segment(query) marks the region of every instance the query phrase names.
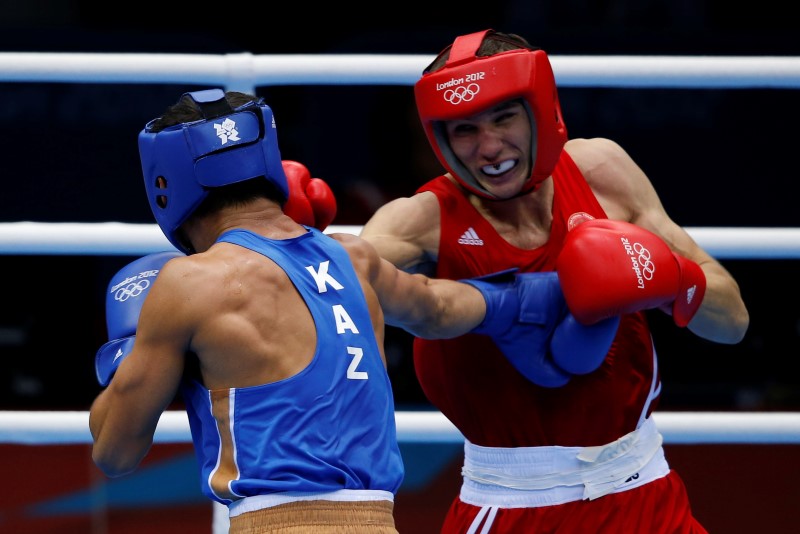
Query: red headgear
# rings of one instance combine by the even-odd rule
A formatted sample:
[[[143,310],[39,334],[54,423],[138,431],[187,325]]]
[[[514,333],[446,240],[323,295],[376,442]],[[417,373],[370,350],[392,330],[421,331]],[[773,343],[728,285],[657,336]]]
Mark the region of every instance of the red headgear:
[[[521,98],[531,118],[532,130],[532,174],[523,187],[523,192],[533,190],[552,173],[567,139],[567,132],[562,118],[554,76],[547,54],[542,50],[523,48],[505,51],[490,56],[478,57],[476,53],[490,29],[478,32],[457,37],[451,46],[448,60],[440,70],[424,73],[415,86],[416,105],[425,133],[441,164],[467,189],[480,196],[491,199],[495,197],[483,188],[452,152],[441,121],[463,119],[479,113],[510,99]]]

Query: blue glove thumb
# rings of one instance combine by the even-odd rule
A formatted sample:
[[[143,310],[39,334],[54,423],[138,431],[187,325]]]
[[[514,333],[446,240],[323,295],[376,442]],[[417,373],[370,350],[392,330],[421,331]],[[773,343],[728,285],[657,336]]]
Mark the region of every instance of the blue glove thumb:
[[[515,274],[516,268],[477,278],[459,280],[479,289],[486,300],[487,311],[484,320],[471,332],[490,336],[512,365],[531,382],[543,387],[553,388],[564,386],[572,376],[557,365],[550,354],[550,339],[556,326],[568,312],[556,272]]]

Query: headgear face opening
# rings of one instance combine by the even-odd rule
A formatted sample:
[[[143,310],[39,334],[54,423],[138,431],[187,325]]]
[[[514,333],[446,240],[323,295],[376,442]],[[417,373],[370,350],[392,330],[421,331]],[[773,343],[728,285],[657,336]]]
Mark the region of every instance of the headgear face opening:
[[[180,239],[178,230],[208,195],[210,189],[240,182],[263,176],[282,193],[284,202],[288,196],[288,184],[282,166],[273,114],[271,109],[259,99],[234,109],[229,106],[221,89],[185,93],[198,105],[204,118],[193,122],[177,124],[156,132],[151,131],[155,120],[149,122],[139,134],[139,150],[147,196],[152,211],[159,226],[173,246],[187,254],[194,252]]]
[[[460,184],[475,194],[490,199],[497,198],[479,184],[476,178],[460,161],[452,151],[442,121],[464,119],[512,99],[518,98],[522,100],[531,119],[532,143],[531,175],[523,186],[521,193],[533,190],[552,174],[567,139],[567,132],[563,121],[553,72],[547,55],[543,50],[515,49],[488,56],[477,56],[477,52],[490,30],[457,37],[451,46],[448,60],[440,70],[425,72],[415,85],[416,106],[426,135],[439,161]]]

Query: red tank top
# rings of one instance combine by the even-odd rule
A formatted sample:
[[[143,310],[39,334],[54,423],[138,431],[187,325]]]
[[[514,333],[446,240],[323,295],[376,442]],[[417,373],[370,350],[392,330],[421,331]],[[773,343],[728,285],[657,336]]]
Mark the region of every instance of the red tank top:
[[[601,367],[587,375],[573,377],[568,384],[560,388],[544,388],[531,383],[515,370],[487,336],[472,334],[449,340],[414,340],[414,359],[417,378],[428,399],[475,445],[493,447],[566,446],[592,446],[610,442],[635,429],[643,418],[655,408],[660,387],[650,331],[643,313],[625,315],[609,353]],[[569,217],[584,212],[595,218],[607,217],[578,168],[566,152],[562,153],[552,177],[554,183],[553,220],[548,242],[539,248],[528,250],[518,248],[505,241],[488,221],[472,206],[459,188],[444,176],[437,177],[421,187],[417,192],[430,191],[436,194],[441,208],[441,231],[436,277],[451,279],[469,278],[516,267],[525,272],[552,271],[567,231]]]

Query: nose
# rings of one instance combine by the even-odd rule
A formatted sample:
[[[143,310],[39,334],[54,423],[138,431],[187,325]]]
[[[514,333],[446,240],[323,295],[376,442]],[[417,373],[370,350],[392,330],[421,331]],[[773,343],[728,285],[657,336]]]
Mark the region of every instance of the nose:
[[[500,154],[503,148],[503,144],[502,137],[498,131],[492,128],[480,128],[478,139],[479,145],[479,152],[482,157],[491,160],[496,159]]]

